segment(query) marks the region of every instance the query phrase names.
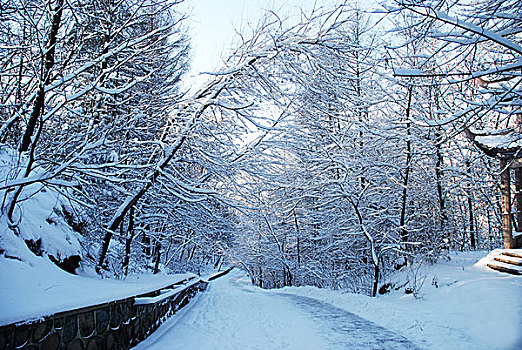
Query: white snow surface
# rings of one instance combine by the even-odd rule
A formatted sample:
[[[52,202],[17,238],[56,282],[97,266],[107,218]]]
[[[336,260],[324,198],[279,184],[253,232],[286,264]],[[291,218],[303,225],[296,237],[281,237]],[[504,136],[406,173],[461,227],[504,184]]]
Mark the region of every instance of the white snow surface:
[[[26,186],[20,197],[14,214],[17,221],[18,237],[14,238],[14,233],[8,226],[6,214],[1,212],[0,221],[0,250],[4,250],[8,255],[20,257],[26,253],[19,251],[18,246],[12,239],[23,240],[41,241],[41,249],[44,254],[52,255],[59,260],[72,255],[81,255],[80,236],[68,224],[62,214],[65,207],[69,212],[74,212],[73,205],[69,200],[55,189],[37,183]],[[18,152],[4,145],[0,145],[0,181],[2,185],[14,178],[19,179],[24,172],[25,157],[18,158]],[[0,195],[8,204],[13,191],[6,195],[5,189],[0,191]],[[35,176],[44,174],[41,169],[36,169],[32,172]],[[65,193],[68,189],[60,189]]]
[[[319,306],[330,305],[332,309],[324,308],[326,316],[334,308],[348,311],[405,337],[421,349],[521,349],[522,309],[522,277],[500,273],[486,268],[485,252],[453,253],[452,259],[421,269],[418,276],[425,281],[418,299],[400,290],[377,298],[311,287],[291,287],[267,291],[252,286],[245,272],[236,269],[228,275],[211,282],[207,291],[197,296],[192,302],[163,325],[135,349],[343,349],[337,341],[332,342],[332,331],[344,327],[342,319],[332,328],[332,316],[327,325],[323,315],[313,316],[307,308],[307,300],[317,300]],[[185,278],[190,275],[162,276],[137,276],[125,280],[103,280],[68,274],[59,269],[46,258],[33,256],[21,241],[14,239],[12,243],[19,244],[18,249],[27,251],[23,261],[0,256],[0,325],[34,319],[57,312],[123,298],[162,287]],[[299,304],[299,298],[306,298]],[[490,256],[498,254],[495,250]]]
[[[416,297],[401,290],[376,298],[312,287],[291,287],[268,291],[250,286],[246,273],[235,270],[229,275],[212,282],[207,290],[162,326],[149,338],[137,346],[135,350],[188,349],[331,349],[344,348],[336,341],[332,342],[331,330],[342,329],[344,325],[340,320],[338,326],[326,325],[323,316],[313,318],[306,311],[306,300],[315,299],[319,305],[327,304],[334,308],[348,311],[407,338],[421,349],[507,349],[522,350],[522,278],[493,271],[485,266],[487,252],[452,253],[452,260],[419,269],[419,278],[424,279],[424,286]],[[305,298],[304,303],[294,303],[299,298]]]
[[[230,274],[210,282],[208,290],[195,298],[190,304],[165,323],[151,336],[134,348],[135,350],[156,349],[172,350],[177,349],[284,349],[328,349],[327,343],[319,336],[320,327],[301,310],[289,301],[279,297],[275,297],[265,291],[249,286],[249,279],[244,272],[233,270]]]
[[[518,350],[522,349],[522,277],[505,274],[490,269],[485,265],[491,256],[498,255],[498,251],[493,251],[486,257],[487,252],[473,252],[453,253],[450,261],[441,261],[435,265],[421,268],[420,275],[425,280],[418,299],[411,294],[405,295],[403,290],[375,298],[359,295],[311,287],[283,288],[282,292],[316,298],[358,315],[396,332],[415,342],[422,349],[469,349],[482,350],[503,349]]]
[[[95,305],[114,300],[118,300],[155,290],[196,275],[192,274],[166,275],[151,275],[131,276],[124,280],[101,279],[96,277],[92,277],[73,275],[63,271],[56,266],[45,257],[30,257],[28,252],[27,257],[22,261],[6,258],[0,255],[0,326],[3,325],[37,319],[46,316],[59,312]]]
[[[31,252],[27,251],[23,261],[6,258],[0,255],[0,326],[39,318],[63,311],[100,304],[110,301],[123,299],[156,290],[196,275],[193,274],[163,275],[151,275],[131,276],[124,280],[101,279],[97,277],[77,276],[65,272],[49,261],[47,257],[31,256]],[[20,246],[21,251],[24,246]]]
[[[488,147],[493,148],[506,148],[504,149],[520,147],[522,146],[522,139],[520,133],[511,133],[504,135],[496,135],[476,136],[475,139],[477,142]]]

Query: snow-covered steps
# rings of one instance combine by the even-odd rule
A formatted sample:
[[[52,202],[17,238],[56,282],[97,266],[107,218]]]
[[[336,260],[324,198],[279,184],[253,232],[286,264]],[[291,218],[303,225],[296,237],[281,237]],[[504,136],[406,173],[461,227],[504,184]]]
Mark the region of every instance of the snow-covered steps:
[[[522,268],[518,268],[513,265],[500,262],[494,262],[492,263],[488,263],[487,266],[497,271],[509,273],[515,275],[522,275]]]
[[[494,261],[502,262],[508,264],[520,266],[522,266],[522,258],[519,258],[506,255],[502,255],[495,257]]]
[[[498,250],[499,254],[494,256],[492,260],[487,263],[488,267],[495,270],[515,275],[522,275],[522,249],[506,249],[504,250]]]
[[[522,249],[504,249],[506,250],[502,250],[502,255],[518,258],[522,259]]]

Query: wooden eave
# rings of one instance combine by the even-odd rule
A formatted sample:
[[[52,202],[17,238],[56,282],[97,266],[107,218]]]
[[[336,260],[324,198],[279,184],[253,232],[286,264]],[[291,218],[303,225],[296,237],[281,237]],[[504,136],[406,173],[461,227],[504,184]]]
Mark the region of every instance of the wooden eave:
[[[467,138],[478,148],[488,156],[498,159],[511,160],[518,160],[522,159],[522,148],[517,146],[518,147],[494,147],[484,144],[480,142],[476,139],[478,135],[467,128],[464,131]],[[507,135],[512,130],[506,130],[506,133],[499,133],[498,136],[503,134]],[[515,162],[518,164],[519,162]]]

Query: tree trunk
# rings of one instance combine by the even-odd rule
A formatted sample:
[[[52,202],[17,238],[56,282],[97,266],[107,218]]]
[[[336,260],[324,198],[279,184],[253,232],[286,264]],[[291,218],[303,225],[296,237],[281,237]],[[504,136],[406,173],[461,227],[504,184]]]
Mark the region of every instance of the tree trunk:
[[[152,253],[151,246],[151,240],[149,235],[147,234],[148,230],[146,228],[144,233],[143,231],[142,238],[142,243],[143,245],[142,250],[147,260],[151,258]]]
[[[443,190],[443,183],[442,185],[443,177],[443,173],[442,168],[444,161],[440,143],[441,136],[439,131],[435,132],[436,140],[436,163],[435,170],[437,191],[438,197],[440,217],[440,226],[441,232],[444,237],[448,239],[448,248],[450,248],[452,244],[452,238],[449,233],[446,233],[446,222],[447,220],[446,215],[445,200]]]
[[[469,223],[470,239],[471,249],[474,250],[476,249],[476,240],[474,224],[474,218],[472,200],[471,195],[468,194],[467,198],[469,215]]]
[[[25,152],[28,150],[31,143],[31,139],[37,124],[38,120],[41,115],[45,102],[45,88],[50,82],[50,73],[55,61],[55,53],[57,37],[60,26],[63,10],[64,0],[57,0],[51,26],[48,37],[47,47],[47,51],[44,58],[44,68],[41,77],[40,76],[41,81],[27,126],[20,145],[19,152]]]
[[[515,170],[515,186],[516,212],[516,231],[522,231],[522,169],[517,167]]]
[[[379,281],[379,277],[380,269],[378,264],[374,264],[374,277],[372,293],[372,297],[376,297],[378,286]]]
[[[406,129],[407,133],[406,146],[406,165],[403,183],[402,199],[401,208],[400,221],[399,225],[401,229],[400,233],[401,237],[401,241],[404,243],[409,241],[409,233],[405,227],[407,203],[408,186],[410,171],[410,165],[412,156],[411,143],[411,123],[409,122],[410,118],[412,97],[412,86],[408,90],[408,101],[406,111]]]
[[[294,223],[296,231],[296,237],[297,261],[297,265],[299,268],[301,263],[300,240],[300,232],[297,218],[295,210],[295,207],[293,211],[294,219]]]
[[[504,159],[500,159],[501,183],[501,191],[502,211],[501,215],[502,219],[502,224],[503,246],[506,250],[512,248],[512,237],[511,214],[511,201],[510,178],[510,170],[508,166],[508,162]]]
[[[129,225],[128,225],[126,242],[125,251],[125,255],[123,264],[123,268],[125,276],[129,275],[128,274],[128,271],[130,260],[131,247],[132,241],[134,237],[134,221],[135,207],[132,207],[130,211],[129,218]]]
[[[153,273],[156,274],[159,272],[159,265],[161,257],[161,244],[158,239],[157,241],[156,239],[155,248],[155,262],[154,269]]]

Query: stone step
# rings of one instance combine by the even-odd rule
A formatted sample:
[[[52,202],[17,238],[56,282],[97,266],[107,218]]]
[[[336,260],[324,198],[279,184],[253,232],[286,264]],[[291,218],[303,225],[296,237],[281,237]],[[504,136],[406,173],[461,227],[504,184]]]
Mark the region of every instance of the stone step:
[[[497,261],[509,264],[518,266],[522,266],[522,258],[510,257],[512,256],[504,255],[499,255],[494,258],[495,261]]]
[[[522,249],[506,249],[502,251],[502,255],[504,255],[508,256],[522,259]]]
[[[504,272],[515,275],[522,275],[522,267],[519,267],[514,265],[508,264],[501,262],[492,262],[487,264],[487,266],[491,268],[500,272]]]

